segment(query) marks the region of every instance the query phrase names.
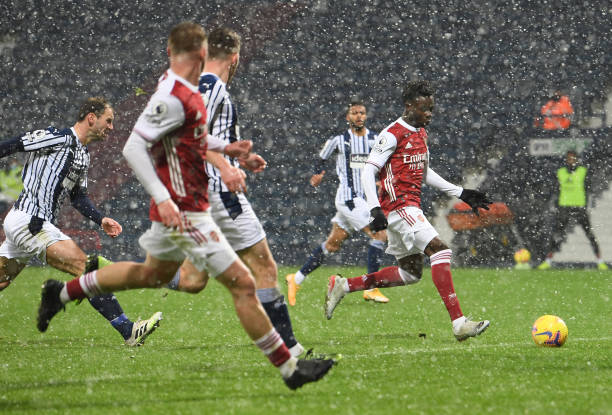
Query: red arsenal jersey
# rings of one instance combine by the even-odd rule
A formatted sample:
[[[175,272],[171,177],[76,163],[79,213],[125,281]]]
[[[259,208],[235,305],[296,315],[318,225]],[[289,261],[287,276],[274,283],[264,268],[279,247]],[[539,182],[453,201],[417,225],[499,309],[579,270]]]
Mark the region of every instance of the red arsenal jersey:
[[[133,129],[152,144],[150,151],[157,175],[168,190],[172,199],[181,211],[203,212],[209,207],[207,187],[208,178],[205,172],[205,157],[207,146],[206,108],[198,88],[169,70],[162,78],[155,93]],[[161,221],[156,204],[152,199],[150,207],[150,220]]]
[[[395,141],[395,149],[384,163],[379,174],[382,187],[379,196],[380,205],[386,216],[390,212],[406,206],[415,206],[420,207],[421,201],[421,189],[428,163],[427,133],[424,128],[416,129],[399,119],[386,128],[379,136],[378,146],[373,150],[384,154],[386,142],[391,146]],[[376,164],[376,154],[371,154],[368,162]]]

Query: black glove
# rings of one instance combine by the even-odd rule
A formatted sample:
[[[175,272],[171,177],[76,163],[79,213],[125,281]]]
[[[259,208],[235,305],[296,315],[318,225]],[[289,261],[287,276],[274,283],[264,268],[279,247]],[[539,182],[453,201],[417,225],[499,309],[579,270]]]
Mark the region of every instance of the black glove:
[[[371,209],[370,213],[372,220],[369,225],[370,230],[373,232],[377,232],[383,230],[387,228],[388,224],[387,220],[381,208],[382,207],[376,207]]]
[[[478,208],[489,210],[488,205],[492,203],[487,197],[485,193],[476,190],[468,189],[464,189],[459,197],[459,198],[470,206],[475,214],[479,216]]]

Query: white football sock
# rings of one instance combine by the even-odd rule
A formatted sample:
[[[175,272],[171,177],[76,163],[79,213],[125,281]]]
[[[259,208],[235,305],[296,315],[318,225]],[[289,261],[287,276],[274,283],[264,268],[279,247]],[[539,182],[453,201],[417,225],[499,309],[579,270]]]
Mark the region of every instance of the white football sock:
[[[306,278],[306,276],[305,275],[300,272],[302,271],[297,271],[295,275],[295,280],[296,284],[301,285]]]
[[[284,379],[288,378],[293,374],[297,367],[297,363],[298,359],[297,358],[292,356],[292,357],[283,363],[279,368],[281,375]]]

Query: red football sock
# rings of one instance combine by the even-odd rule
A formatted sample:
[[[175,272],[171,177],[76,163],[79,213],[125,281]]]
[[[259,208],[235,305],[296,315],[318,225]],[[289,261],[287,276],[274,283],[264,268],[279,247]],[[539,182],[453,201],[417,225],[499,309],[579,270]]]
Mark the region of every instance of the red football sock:
[[[454,288],[450,268],[450,264],[452,253],[451,249],[443,250],[431,255],[430,259],[431,265],[432,279],[446,307],[452,321],[462,316],[463,316]]]
[[[360,291],[375,288],[381,288],[399,286],[405,284],[400,275],[397,266],[390,266],[382,269],[376,272],[360,276],[360,277],[347,278],[349,288],[349,292]]]
[[[265,354],[274,366],[278,367],[290,359],[291,357],[289,350],[276,330],[273,328],[271,331],[259,339],[254,342]]]
[[[66,283],[65,287],[70,300],[84,299],[85,298],[102,294],[97,282],[96,271],[94,271],[85,274]]]

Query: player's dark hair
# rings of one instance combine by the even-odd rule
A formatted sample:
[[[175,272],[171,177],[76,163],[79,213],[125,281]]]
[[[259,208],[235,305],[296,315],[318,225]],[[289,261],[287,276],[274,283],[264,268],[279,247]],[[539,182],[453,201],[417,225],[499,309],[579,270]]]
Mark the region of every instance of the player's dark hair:
[[[168,40],[168,47],[172,54],[176,54],[199,51],[207,38],[206,33],[201,25],[193,22],[182,22],[172,28]]]
[[[208,56],[212,59],[224,58],[240,51],[241,39],[240,35],[232,29],[225,27],[220,27],[211,31],[208,38]]]
[[[98,118],[105,112],[106,108],[111,107],[111,105],[105,98],[101,97],[90,97],[82,103],[79,109],[77,120],[80,121],[84,120],[86,116],[90,113],[94,113]]]
[[[413,102],[420,96],[429,97],[434,94],[434,89],[430,82],[425,80],[420,80],[416,81],[409,81],[405,86],[402,95],[402,99],[404,104],[411,102]]]
[[[367,108],[363,100],[357,99],[352,99],[349,103],[347,107],[347,114],[353,106],[362,106],[366,108],[367,110]]]
[[[571,154],[575,156],[576,157],[578,157],[578,154],[576,150],[570,149],[566,152],[566,156],[570,155]]]

